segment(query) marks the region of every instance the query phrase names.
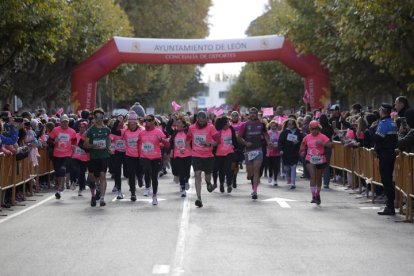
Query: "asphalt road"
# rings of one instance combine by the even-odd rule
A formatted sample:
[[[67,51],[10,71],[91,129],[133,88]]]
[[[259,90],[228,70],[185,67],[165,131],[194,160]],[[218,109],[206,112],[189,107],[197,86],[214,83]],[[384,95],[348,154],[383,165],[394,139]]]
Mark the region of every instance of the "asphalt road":
[[[263,177],[259,190],[259,198],[254,202],[250,197],[251,188],[245,179],[245,174],[241,173],[238,178],[239,186],[230,194],[222,194],[217,190],[209,195],[203,183],[203,209],[194,206],[193,177],[187,198],[180,198],[178,184],[173,183],[171,174],[161,177],[157,206],[151,205],[150,198],[142,196],[142,189],[138,193],[138,201],[130,202],[127,181],[123,180],[126,199],[121,201],[115,200],[116,194],[111,192],[113,181],[109,180],[106,207],[90,207],[88,193],[79,198],[76,191],[66,190],[60,200],[55,200],[52,191],[30,198],[36,200],[24,202],[25,206],[14,206],[12,211],[2,210],[6,217],[0,217],[0,275],[218,275],[414,275],[414,224],[396,222],[403,216],[383,217],[376,214],[380,205],[373,204],[362,198],[358,198],[339,185],[332,185],[331,189],[321,191],[322,203],[319,207],[310,203],[311,197],[308,182],[299,180],[297,190],[289,190],[285,181],[279,181],[279,187],[270,186]]]

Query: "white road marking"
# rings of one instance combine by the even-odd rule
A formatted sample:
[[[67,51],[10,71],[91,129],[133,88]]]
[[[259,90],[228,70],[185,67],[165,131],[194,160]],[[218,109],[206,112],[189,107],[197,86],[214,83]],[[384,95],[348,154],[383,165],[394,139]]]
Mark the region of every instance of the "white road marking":
[[[365,210],[378,210],[382,208],[380,207],[360,207],[360,209]]]
[[[154,265],[152,272],[152,274],[168,274],[170,271],[170,266],[168,265]]]
[[[288,199],[284,198],[279,198],[275,197],[277,198],[272,198],[264,200],[261,201],[268,202],[276,202],[281,206],[279,207],[286,208],[291,208],[291,206],[286,202],[293,202],[297,200]]]
[[[41,205],[54,198],[56,197],[53,195],[35,204],[34,205],[27,208],[18,212],[8,216],[5,218],[0,220],[0,224],[5,222],[20,215],[29,211]]]
[[[184,272],[183,267],[185,248],[186,236],[188,231],[190,214],[190,194],[192,194],[192,189],[193,185],[190,185],[190,188],[187,193],[187,197],[185,198],[183,203],[183,207],[179,230],[176,247],[174,261],[172,267],[172,275],[179,275]],[[193,179],[190,180],[193,182]]]

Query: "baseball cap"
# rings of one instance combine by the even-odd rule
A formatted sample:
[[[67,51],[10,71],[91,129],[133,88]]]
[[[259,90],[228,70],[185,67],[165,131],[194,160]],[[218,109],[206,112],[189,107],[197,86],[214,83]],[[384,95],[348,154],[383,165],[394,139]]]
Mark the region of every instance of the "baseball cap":
[[[309,123],[309,127],[312,128],[317,128],[321,129],[321,127],[318,121],[314,120],[313,120]]]
[[[70,122],[69,121],[69,117],[65,114],[63,114],[60,119],[61,122],[66,121]]]
[[[328,109],[331,110],[339,110],[339,105],[335,104],[333,105]]]

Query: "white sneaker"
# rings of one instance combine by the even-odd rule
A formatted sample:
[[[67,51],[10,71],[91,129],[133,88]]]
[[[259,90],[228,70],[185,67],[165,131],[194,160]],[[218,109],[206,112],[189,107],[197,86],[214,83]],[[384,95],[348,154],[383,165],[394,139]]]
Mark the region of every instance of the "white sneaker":
[[[189,190],[190,186],[188,182],[186,182],[185,185],[185,190]]]
[[[268,177],[268,183],[271,184],[273,180],[272,177]]]
[[[124,197],[124,196],[122,192],[123,191],[118,191],[117,199],[123,199]]]
[[[143,196],[144,194],[144,196],[148,196],[149,194],[149,188],[144,188]]]
[[[158,201],[156,196],[153,196],[152,199],[152,205],[158,205]]]

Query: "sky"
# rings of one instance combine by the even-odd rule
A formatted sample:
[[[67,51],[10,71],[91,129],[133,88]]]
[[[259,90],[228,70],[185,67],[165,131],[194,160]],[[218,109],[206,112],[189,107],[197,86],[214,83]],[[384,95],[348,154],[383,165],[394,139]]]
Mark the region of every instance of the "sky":
[[[269,0],[213,0],[213,5],[210,9],[209,16],[210,29],[208,39],[223,39],[242,38],[246,37],[245,32],[252,21],[261,15],[265,12],[265,7]],[[204,82],[208,82],[209,77],[213,80],[216,73],[239,74],[242,67],[245,63],[218,63],[216,64],[206,64],[202,70],[203,76],[202,78]]]

